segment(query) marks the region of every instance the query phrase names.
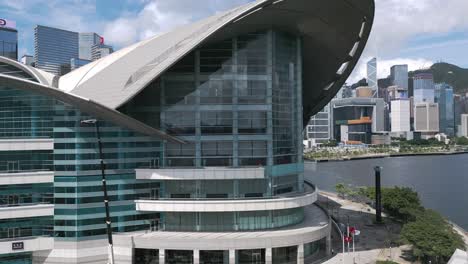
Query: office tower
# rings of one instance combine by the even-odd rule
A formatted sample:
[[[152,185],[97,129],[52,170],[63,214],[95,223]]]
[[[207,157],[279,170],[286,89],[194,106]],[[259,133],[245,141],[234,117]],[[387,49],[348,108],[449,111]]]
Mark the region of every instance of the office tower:
[[[79,59],[91,61],[92,60],[92,47],[97,44],[102,44],[104,43],[104,39],[102,37],[95,33],[91,32],[87,32],[85,33],[79,33]]]
[[[374,92],[371,87],[358,87],[355,89],[356,93],[356,97],[373,97]]]
[[[72,71],[81,67],[91,62],[90,60],[80,59],[76,58],[72,58],[70,61],[70,70]]]
[[[391,131],[394,132],[407,132],[411,131],[410,120],[410,101],[407,99],[400,99],[398,100],[392,100],[391,103],[391,111],[390,115],[391,125]]]
[[[30,55],[23,55],[21,58],[20,62],[26,65],[33,66],[34,66],[34,57]]]
[[[461,117],[461,125],[460,136],[467,137],[468,137],[468,114],[462,114]]]
[[[328,103],[321,111],[312,117],[306,127],[306,131],[305,136],[306,140],[310,141],[312,146],[325,143],[331,140],[331,136],[330,125],[330,109],[329,111],[330,106]]]
[[[380,98],[373,98],[355,97],[357,98],[333,99],[330,104],[331,135],[336,140],[341,140],[350,141],[354,143],[360,143],[371,144],[372,133],[381,132],[385,131],[385,120],[384,116],[385,110],[385,102]]]
[[[391,100],[402,99],[408,99],[408,90],[400,87],[398,86],[389,86],[391,87],[387,87],[386,92],[387,92],[387,96],[386,97],[389,102],[393,101]]]
[[[464,112],[464,99],[461,95],[457,94],[454,94],[454,116],[455,130],[455,134],[458,136],[460,136],[461,130],[461,116]]]
[[[18,60],[18,32],[16,28],[16,22],[14,21],[4,19],[0,17],[0,55],[14,60]]]
[[[434,88],[433,75],[430,73],[419,73],[414,75],[413,80],[414,98],[414,102],[415,104],[428,102],[426,103],[434,103],[434,96],[435,96],[434,92]]]
[[[302,133],[305,123],[329,101],[348,77],[352,67],[337,76],[336,72],[343,63],[356,64],[367,41],[373,23],[374,5],[372,0],[360,0],[358,5],[336,2],[300,0],[262,1],[250,3],[142,42],[84,66],[93,70],[75,70],[63,76],[52,78],[33,68],[10,60],[4,60],[27,80],[23,80],[10,76],[0,75],[0,97],[4,126],[0,126],[1,143],[12,151],[16,143],[19,149],[30,143],[29,150],[46,150],[28,160],[52,167],[27,169],[28,162],[18,164],[22,173],[29,172],[34,179],[45,172],[54,176],[43,180],[48,184],[44,189],[33,189],[38,193],[47,194],[53,180],[53,205],[12,203],[2,209],[6,219],[16,210],[24,210],[25,218],[45,216],[44,222],[34,221],[42,233],[16,233],[14,229],[32,225],[18,217],[8,225],[12,232],[0,233],[9,239],[0,256],[0,264],[16,252],[31,263],[108,263],[108,245],[97,135],[101,137],[112,229],[115,263],[268,263],[314,263],[331,254],[331,223],[328,215],[316,205],[318,188],[304,179]],[[9,180],[17,176],[9,174],[0,178]],[[346,24],[339,12],[348,14]],[[264,21],[272,22],[271,27],[265,27]],[[318,18],[315,10],[324,10]],[[325,19],[333,28],[323,24]],[[9,157],[4,155],[5,165]]]
[[[113,47],[108,45],[103,44],[99,43],[101,44],[96,44],[92,46],[92,60],[94,61],[104,57],[112,53],[113,53]]]
[[[416,103],[414,113],[414,132],[421,132],[423,138],[428,138],[432,137],[439,132],[439,107],[437,103],[429,103]]]
[[[397,86],[402,88],[406,90],[408,90],[409,83],[408,76],[408,65],[395,65],[391,67],[391,72],[390,77],[392,86]]]
[[[70,60],[73,58],[78,58],[79,53],[78,44],[78,33],[70,31],[45,26],[37,25],[35,28],[34,48],[35,52],[34,59],[36,68],[43,70],[56,75],[62,75],[70,71]]]
[[[455,115],[453,87],[445,83],[435,84],[435,100],[437,104],[438,102],[439,108],[439,128],[440,132],[444,133],[449,136],[455,136]]]
[[[378,91],[377,69],[377,60],[376,58],[372,58],[371,60],[367,62],[367,81],[369,86],[376,95]]]

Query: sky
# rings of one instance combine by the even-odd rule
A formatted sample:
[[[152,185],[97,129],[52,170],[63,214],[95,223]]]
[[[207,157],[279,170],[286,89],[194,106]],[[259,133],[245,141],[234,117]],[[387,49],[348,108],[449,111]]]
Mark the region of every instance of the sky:
[[[34,27],[38,24],[80,32],[96,32],[105,38],[105,42],[119,49],[131,44],[168,31],[178,26],[186,24],[248,2],[253,0],[6,0],[0,2],[0,17],[16,21],[19,34],[19,56],[26,54],[33,55]],[[430,67],[433,63],[442,61],[468,68],[468,0],[376,0],[376,12],[374,24],[368,44],[356,68],[348,80],[349,84],[367,76],[365,63],[374,56],[378,58],[378,78],[385,78],[394,64],[408,64],[410,71]]]

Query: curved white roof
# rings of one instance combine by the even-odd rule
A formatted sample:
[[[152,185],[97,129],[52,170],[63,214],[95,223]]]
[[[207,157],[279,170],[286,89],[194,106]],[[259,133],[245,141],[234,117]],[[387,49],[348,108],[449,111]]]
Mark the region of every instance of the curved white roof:
[[[0,56],[0,63],[2,63],[13,66],[14,67],[25,74],[31,76],[28,79],[32,80],[41,84],[49,86],[53,86],[53,81],[56,76],[52,74],[39,69],[37,69],[28,65],[23,64],[17,61],[4,57]],[[7,72],[0,72],[1,73],[7,75],[11,75]]]
[[[59,81],[59,89],[93,100],[112,109],[116,109],[131,99],[152,81],[163,73],[175,63],[202,43],[235,35],[270,28],[277,28],[303,36],[303,68],[304,72],[303,83],[304,119],[318,111],[333,97],[352,71],[363,50],[369,35],[374,15],[374,0],[368,0],[258,0],[258,1],[224,12],[159,36],[154,37],[121,50],[61,77]]]
[[[31,81],[2,74],[0,74],[0,86],[6,85],[6,87],[33,92],[55,99],[67,104],[72,105],[81,111],[100,119],[105,120],[145,135],[156,137],[178,143],[184,143],[184,141],[171,136],[161,131],[151,127],[141,122],[119,112],[101,105],[91,100],[74,95],[49,86],[40,84],[35,81]]]

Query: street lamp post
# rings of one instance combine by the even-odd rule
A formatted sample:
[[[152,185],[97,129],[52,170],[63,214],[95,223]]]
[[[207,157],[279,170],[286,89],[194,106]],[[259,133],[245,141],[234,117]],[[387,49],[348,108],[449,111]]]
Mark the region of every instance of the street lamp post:
[[[376,223],[381,224],[382,222],[382,213],[381,194],[381,173],[382,167],[378,166],[377,166],[374,168],[375,172],[375,196],[376,216]]]
[[[99,123],[97,119],[90,119],[88,120],[82,120],[80,124],[89,125],[94,125],[96,132],[96,136],[98,143],[100,166],[102,178],[102,188],[104,197],[104,201],[106,216],[105,220],[106,224],[108,240],[108,264],[114,264],[114,256],[113,245],[112,230],[110,214],[109,207],[109,200],[107,190],[106,178],[105,173],[105,166],[103,157],[101,136],[100,136]]]

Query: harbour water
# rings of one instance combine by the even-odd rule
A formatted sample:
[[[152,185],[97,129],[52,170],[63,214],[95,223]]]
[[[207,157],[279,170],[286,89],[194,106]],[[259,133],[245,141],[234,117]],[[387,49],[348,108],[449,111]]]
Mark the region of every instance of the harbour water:
[[[316,163],[312,162],[305,162],[305,178],[315,183],[320,190],[335,191],[335,185],[339,183],[355,186],[374,186],[374,166],[383,166],[382,177],[382,185],[387,186],[403,186],[410,187],[418,192],[424,206],[436,210],[455,223],[468,231],[468,154],[447,156],[423,156],[401,157],[361,160]]]

